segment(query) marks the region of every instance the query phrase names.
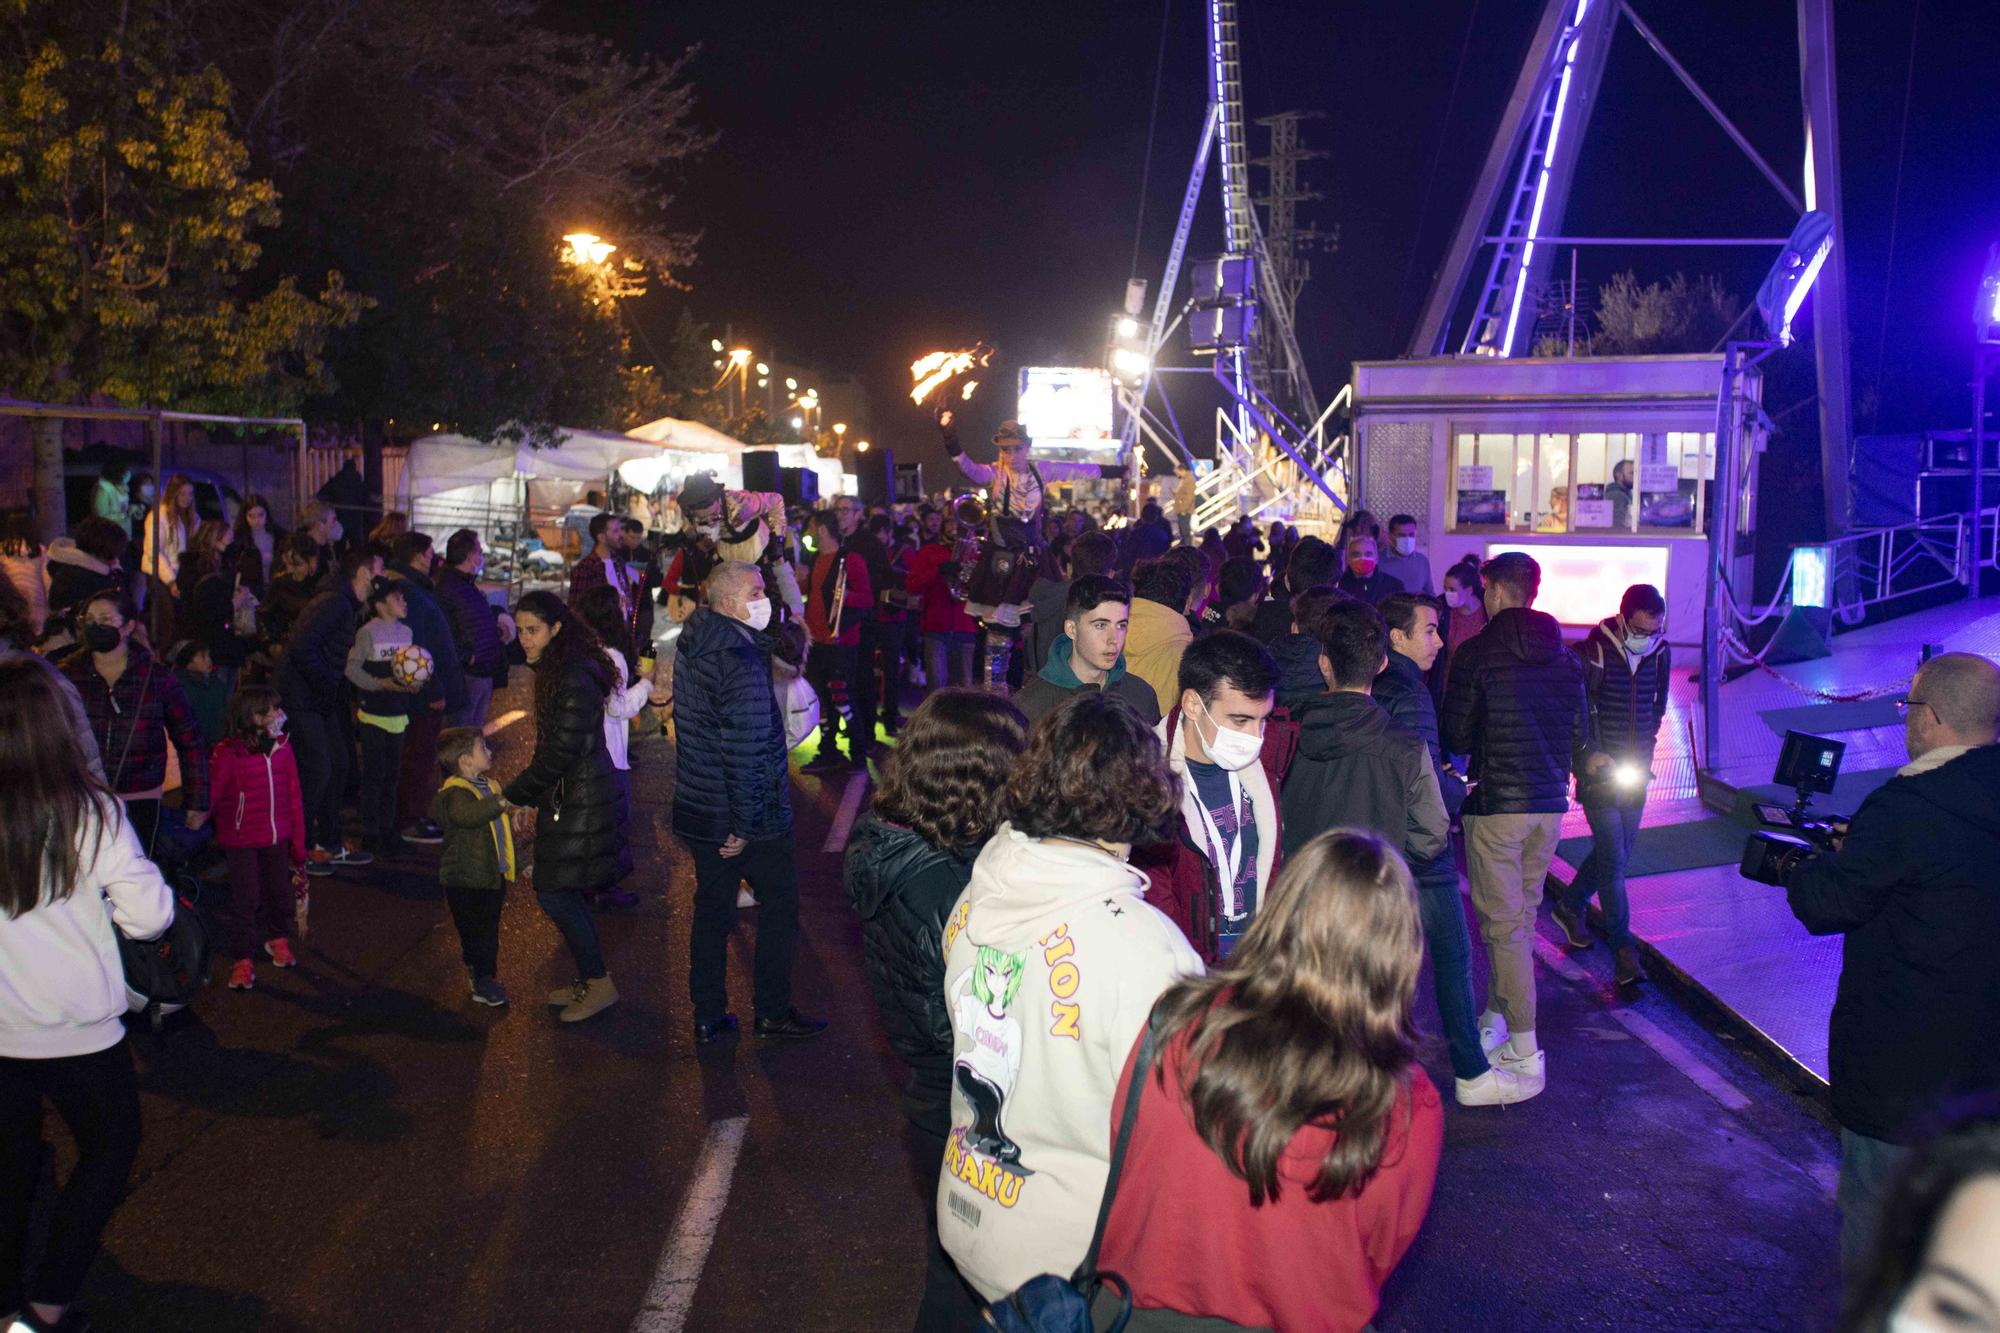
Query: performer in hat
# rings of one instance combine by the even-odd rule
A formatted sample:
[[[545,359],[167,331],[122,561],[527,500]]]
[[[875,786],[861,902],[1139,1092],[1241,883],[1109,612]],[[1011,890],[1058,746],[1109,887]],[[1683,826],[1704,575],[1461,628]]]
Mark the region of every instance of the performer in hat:
[[[1102,478],[1106,470],[1096,464],[1062,461],[1034,462],[1029,457],[1032,441],[1018,421],[1004,421],[993,438],[997,455],[995,464],[983,464],[964,454],[950,410],[938,413],[938,422],[948,454],[972,483],[987,488],[996,509],[1020,520],[1038,543],[1040,530],[1039,520],[1046,482]]]

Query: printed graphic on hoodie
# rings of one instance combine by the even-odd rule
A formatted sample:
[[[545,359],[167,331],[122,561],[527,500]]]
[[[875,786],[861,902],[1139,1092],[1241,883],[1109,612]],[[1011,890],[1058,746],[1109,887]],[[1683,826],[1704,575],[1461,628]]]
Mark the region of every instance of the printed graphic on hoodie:
[[[962,1158],[953,1174],[1009,1207],[1013,1203],[999,1192],[996,1171],[1012,1177],[1011,1194],[1017,1200],[1020,1178],[1033,1173],[1019,1164],[1020,1148],[1005,1132],[1002,1111],[1020,1072],[1023,1028],[1011,1009],[1026,973],[1026,956],[980,945],[973,967],[959,977],[952,1000],[954,1025],[968,1039],[968,1050],[955,1061],[954,1078],[973,1115],[972,1123],[954,1135],[953,1158]],[[992,1160],[982,1165],[968,1160],[975,1154]]]

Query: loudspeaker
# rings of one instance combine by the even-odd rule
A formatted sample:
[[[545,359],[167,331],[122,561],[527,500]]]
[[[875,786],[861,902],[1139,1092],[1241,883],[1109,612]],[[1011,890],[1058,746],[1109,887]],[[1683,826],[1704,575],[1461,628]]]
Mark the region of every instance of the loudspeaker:
[[[743,486],[746,491],[760,493],[776,492],[780,490],[780,477],[782,470],[778,451],[765,449],[745,451],[741,456]]]
[[[857,479],[857,494],[865,506],[890,505],[896,502],[895,485],[895,470],[893,450],[885,446],[874,446],[869,452],[856,454],[854,469]]]
[[[898,504],[921,502],[924,498],[921,463],[904,463],[895,466],[895,499]]]
[[[795,506],[814,507],[819,497],[818,475],[813,469],[785,467],[780,469],[779,483],[775,488],[782,494],[788,507]]]

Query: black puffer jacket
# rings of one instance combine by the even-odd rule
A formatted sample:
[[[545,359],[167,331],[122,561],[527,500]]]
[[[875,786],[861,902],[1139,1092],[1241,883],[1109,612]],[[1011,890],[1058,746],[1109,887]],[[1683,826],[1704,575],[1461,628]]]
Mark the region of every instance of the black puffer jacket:
[[[348,587],[344,586],[318,594],[301,612],[285,640],[283,657],[275,681],[287,710],[333,715],[343,707],[346,661],[357,631],[363,606]]]
[[[1634,809],[1644,804],[1646,786],[1619,788],[1601,778],[1593,781],[1583,770],[1589,755],[1598,753],[1650,767],[1658,731],[1666,711],[1671,671],[1671,651],[1662,636],[1647,653],[1634,659],[1625,646],[1622,620],[1614,616],[1603,621],[1576,650],[1583,665],[1590,731],[1582,754],[1577,757],[1577,801],[1589,810],[1617,805]]]
[[[440,569],[434,587],[436,598],[448,624],[465,676],[493,680],[497,689],[506,685],[507,665],[496,609],[490,604],[473,579],[457,569],[447,566]]]
[[[938,851],[913,830],[870,818],[856,825],[846,857],[843,881],[862,922],[864,957],[890,1047],[913,1072],[904,1107],[911,1121],[941,1136],[948,1131],[953,1032],[945,999],[942,943],[945,921],[970,878],[972,860]]]
[[[751,841],[783,836],[791,830],[786,737],[770,667],[771,639],[718,612],[702,607],[689,616],[680,638],[673,668],[677,781],[673,813],[675,832],[689,840],[720,843],[735,835]]]
[[[1280,671],[1275,691],[1276,704],[1295,713],[1307,701],[1326,693],[1327,687],[1318,665],[1321,649],[1319,641],[1311,635],[1287,632],[1269,645]]]
[[[510,804],[537,807],[534,877],[537,891],[604,889],[632,870],[624,784],[605,747],[604,713],[611,682],[609,671],[595,654],[585,654],[540,668],[559,671],[550,717],[537,717],[535,750],[526,768],[503,791]]]
[[[1841,851],[1808,859],[1791,871],[1787,886],[1791,909],[1811,933],[1844,935],[1843,963],[1831,1018],[1829,1059],[1832,1106],[1839,1124],[1861,1135],[1901,1143],[1913,1142],[1921,1121],[1954,1097],[2000,1091],[2000,965],[2000,899],[1992,869],[2000,860],[2000,745],[1972,749],[1929,771],[1893,778],[1867,797],[1853,817]]]
[[[1279,802],[1285,855],[1288,859],[1316,835],[1335,827],[1365,828],[1389,839],[1414,866],[1428,866],[1449,849],[1449,823],[1426,746],[1416,734],[1392,720],[1384,709],[1365,694],[1335,691],[1305,702],[1294,713],[1299,729],[1298,751],[1284,782]]]
[[[1471,755],[1469,777],[1473,785],[1462,812],[1471,816],[1508,813],[1559,813],[1566,810],[1572,760],[1585,741],[1587,725],[1581,663],[1564,646],[1560,625],[1552,616],[1522,606],[1501,611],[1476,635],[1463,644],[1453,662],[1440,726],[1446,752]]]
[[[1392,650],[1386,668],[1376,679],[1370,694],[1392,718],[1425,741],[1448,816],[1457,817],[1464,803],[1466,790],[1463,780],[1444,763],[1435,708],[1425,676],[1412,659]]]

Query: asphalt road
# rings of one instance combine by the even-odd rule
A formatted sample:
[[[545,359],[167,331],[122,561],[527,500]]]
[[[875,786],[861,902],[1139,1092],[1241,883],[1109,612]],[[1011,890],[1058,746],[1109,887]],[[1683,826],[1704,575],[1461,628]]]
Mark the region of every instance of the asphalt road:
[[[147,1129],[129,1200],[114,1220],[83,1300],[100,1328],[112,1330],[627,1330],[648,1306],[647,1330],[907,1329],[923,1278],[922,1195],[895,1106],[899,1070],[880,1037],[834,852],[823,851],[848,782],[796,779],[797,843],[804,884],[796,1001],[834,1024],[818,1041],[773,1047],[750,1038],[694,1049],[685,994],[691,871],[668,826],[672,754],[664,740],[635,744],[639,908],[599,917],[621,1004],[586,1025],[560,1026],[540,999],[569,976],[558,937],[520,887],[506,906],[500,975],[517,1002],[502,1012],[470,1005],[451,927],[423,854],[315,884],[311,934],[294,973],[264,967],[251,994],[215,989],[159,1038],[136,1033]],[[1387,1291],[1379,1329],[1815,1329],[1831,1325],[1836,1284],[1835,1139],[1814,1108],[1769,1080],[1734,1046],[1650,991],[1627,1003],[1610,990],[1608,958],[1543,973],[1540,1036],[1549,1053],[1550,1090],[1519,1108],[1448,1112],[1445,1161],[1427,1226]],[[747,1025],[749,911],[731,955],[730,990]],[[531,722],[501,728],[503,773],[526,758]],[[742,1133],[732,1179],[703,1146]],[[1441,1043],[1425,1059],[1441,1088],[1450,1084]],[[496,718],[522,707],[519,687],[494,705]]]

